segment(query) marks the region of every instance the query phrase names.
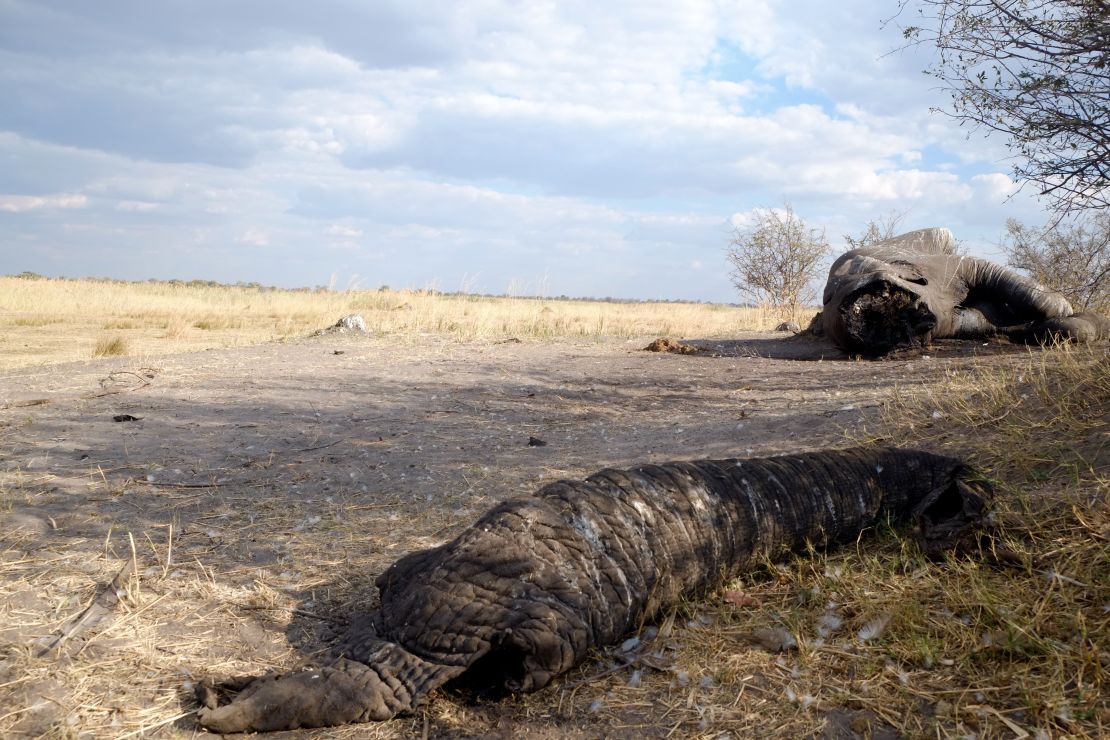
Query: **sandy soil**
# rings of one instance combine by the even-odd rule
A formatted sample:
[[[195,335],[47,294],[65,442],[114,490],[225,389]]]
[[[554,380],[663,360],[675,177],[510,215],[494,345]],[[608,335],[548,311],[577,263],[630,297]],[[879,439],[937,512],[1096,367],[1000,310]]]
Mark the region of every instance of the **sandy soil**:
[[[531,491],[556,477],[580,477],[603,467],[690,458],[760,455],[847,444],[875,425],[879,403],[900,388],[944,381],[945,369],[1024,354],[1024,348],[953,343],[879,362],[855,362],[805,338],[755,333],[730,342],[691,341],[705,351],[689,356],[641,351],[652,340],[459,343],[435,337],[397,338],[327,335],[294,342],[144,359],[122,358],[0,373],[0,708],[0,734],[118,736],[156,725],[154,735],[192,733],[190,682],[205,674],[232,675],[288,667],[323,648],[346,621],[375,604],[374,577],[404,552],[441,543],[498,500]],[[423,715],[360,731],[390,736],[497,732],[593,736],[643,733],[645,728],[705,731],[704,720],[652,706],[581,714],[570,709],[591,698],[567,683],[530,697],[474,709],[440,696]],[[138,570],[111,619],[75,634],[43,656],[38,653],[132,557],[132,541]]]

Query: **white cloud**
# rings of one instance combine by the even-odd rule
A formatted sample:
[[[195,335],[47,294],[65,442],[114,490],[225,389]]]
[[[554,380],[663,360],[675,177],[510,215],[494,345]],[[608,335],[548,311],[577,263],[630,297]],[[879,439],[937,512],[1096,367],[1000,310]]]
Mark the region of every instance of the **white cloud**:
[[[271,242],[271,237],[268,232],[260,228],[252,227],[243,232],[237,240],[237,243],[252,246],[268,246]]]
[[[977,174],[970,178],[972,185],[983,192],[988,197],[1000,200],[1010,197],[1018,192],[1020,186],[1007,175],[1000,173]]]
[[[547,271],[552,292],[610,295],[679,291],[687,297],[732,297],[718,264],[737,214],[790,201],[806,220],[844,234],[889,209],[911,208],[914,218],[951,226],[962,236],[986,233],[1016,205],[1010,180],[996,171],[1004,149],[975,139],[927,109],[944,100],[920,72],[925,59],[917,52],[883,55],[899,42],[896,29],[877,29],[890,4],[876,1],[845,6],[805,0],[521,3],[499,0],[473,2],[268,4],[260,0],[151,8],[107,0],[95,9],[78,4],[9,0],[0,40],[0,95],[13,103],[0,111],[0,211],[0,243],[46,242],[69,254],[68,275],[90,254],[104,264],[120,249],[119,271],[131,269],[125,249],[161,245],[145,260],[168,276],[200,270],[234,279],[300,284],[345,271],[395,285],[456,282],[479,271],[488,290]],[[23,214],[68,207],[66,233],[54,221]],[[266,265],[237,244],[268,247]]]
[[[362,236],[364,232],[360,229],[341,224],[333,224],[326,229],[325,233],[329,235],[352,238]]]
[[[13,213],[20,213],[44,209],[74,209],[87,207],[89,201],[87,196],[79,194],[59,194],[50,196],[0,195],[0,210]]]

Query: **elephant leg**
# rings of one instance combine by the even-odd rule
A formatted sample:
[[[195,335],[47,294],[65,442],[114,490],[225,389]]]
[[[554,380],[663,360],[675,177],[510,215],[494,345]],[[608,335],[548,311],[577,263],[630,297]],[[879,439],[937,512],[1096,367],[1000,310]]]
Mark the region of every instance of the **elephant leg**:
[[[437,665],[424,660],[395,644],[382,642],[375,652],[372,665],[340,657],[328,666],[298,670],[289,674],[265,676],[254,680],[228,704],[219,707],[210,686],[197,691],[203,707],[197,712],[200,724],[210,731],[221,733],[274,731],[310,727],[321,727],[374,720],[386,720],[400,713],[413,710],[429,693],[464,671],[463,667]]]
[[[1054,342],[1072,342],[1085,343],[1110,338],[1110,320],[1100,315],[1088,312],[1081,312],[1065,317],[1047,319],[1005,329],[1004,333],[1013,341],[1028,344],[1050,344]]]

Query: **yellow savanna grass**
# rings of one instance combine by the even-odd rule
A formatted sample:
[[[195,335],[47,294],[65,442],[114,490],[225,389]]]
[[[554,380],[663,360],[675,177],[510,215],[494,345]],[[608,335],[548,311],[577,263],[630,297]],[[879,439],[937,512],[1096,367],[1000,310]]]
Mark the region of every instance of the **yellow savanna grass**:
[[[0,278],[0,369],[83,359],[95,353],[96,334],[106,329],[120,332],[133,354],[154,354],[243,345],[300,336],[329,326],[346,313],[360,313],[372,333],[385,335],[438,334],[464,340],[514,337],[525,341],[567,337],[633,337],[663,335],[692,338],[724,337],[740,331],[769,330],[783,318],[771,310],[699,303],[620,302],[444,294],[428,290],[377,290],[371,291],[289,290],[172,282],[146,283],[73,279]]]
[[[127,354],[129,349],[127,341],[121,336],[111,336],[98,339],[93,349],[92,355],[97,358],[121,355]]]

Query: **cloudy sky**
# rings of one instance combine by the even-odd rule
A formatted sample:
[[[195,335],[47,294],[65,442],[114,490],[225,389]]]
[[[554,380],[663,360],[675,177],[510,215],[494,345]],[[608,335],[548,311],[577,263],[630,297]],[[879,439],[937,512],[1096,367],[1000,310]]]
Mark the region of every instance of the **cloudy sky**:
[[[813,226],[824,227],[835,247],[882,213],[905,210],[904,228],[947,225],[978,254],[994,257],[1008,215],[1039,222],[1038,206],[1011,182],[1002,144],[973,136],[930,108],[948,99],[921,71],[931,59],[928,49],[888,53],[900,44],[895,0],[605,0],[316,0],[312,3],[270,0],[0,0],[0,273],[251,281],[284,286],[428,287],[496,293],[735,300],[723,254],[732,229],[755,208],[789,204]]]

